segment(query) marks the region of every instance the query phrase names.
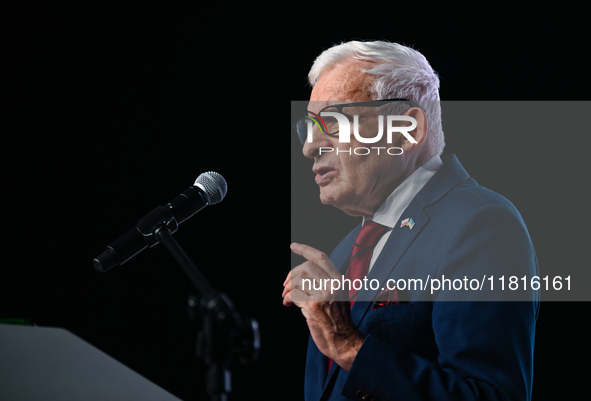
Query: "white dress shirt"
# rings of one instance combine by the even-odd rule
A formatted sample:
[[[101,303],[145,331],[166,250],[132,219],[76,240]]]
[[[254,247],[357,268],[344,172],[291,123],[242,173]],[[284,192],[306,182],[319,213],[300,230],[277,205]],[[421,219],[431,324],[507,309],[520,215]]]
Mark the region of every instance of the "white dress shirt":
[[[437,155],[432,158],[416,170],[399,185],[388,197],[371,218],[363,218],[363,225],[367,221],[373,221],[389,228],[388,230],[377,243],[374,249],[370,263],[369,270],[370,271],[387,241],[391,233],[393,228],[400,218],[405,209],[408,207],[412,200],[439,168],[442,164],[441,158]],[[408,218],[413,216],[404,216]]]

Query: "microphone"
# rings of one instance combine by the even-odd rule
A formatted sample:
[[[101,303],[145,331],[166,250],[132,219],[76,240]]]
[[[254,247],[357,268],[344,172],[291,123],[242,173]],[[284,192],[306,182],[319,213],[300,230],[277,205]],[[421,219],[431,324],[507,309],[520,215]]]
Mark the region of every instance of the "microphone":
[[[201,174],[196,180],[193,186],[184,191],[165,206],[159,206],[138,221],[137,225],[112,243],[98,256],[93,261],[93,265],[98,272],[105,272],[112,268],[123,264],[148,247],[153,247],[159,242],[156,238],[155,232],[158,227],[166,226],[172,233],[176,232],[178,225],[185,221],[208,205],[213,205],[222,201],[227,193],[227,185],[225,179],[219,174],[215,172],[207,172]]]

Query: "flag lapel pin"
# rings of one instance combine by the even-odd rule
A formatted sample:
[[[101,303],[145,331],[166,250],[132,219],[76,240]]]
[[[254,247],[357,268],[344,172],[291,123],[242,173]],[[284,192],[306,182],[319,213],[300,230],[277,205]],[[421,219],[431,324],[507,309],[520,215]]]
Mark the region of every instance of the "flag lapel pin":
[[[414,228],[415,223],[412,218],[407,218],[403,220],[402,221],[400,227],[401,228],[407,226],[412,230],[413,226]]]

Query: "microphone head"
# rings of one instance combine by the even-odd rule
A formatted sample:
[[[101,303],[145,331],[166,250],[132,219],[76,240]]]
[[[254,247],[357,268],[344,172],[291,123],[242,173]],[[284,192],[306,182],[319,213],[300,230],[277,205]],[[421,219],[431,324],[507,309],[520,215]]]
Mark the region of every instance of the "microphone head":
[[[208,198],[208,204],[212,205],[218,203],[222,201],[226,195],[227,191],[227,184],[223,176],[218,173],[209,171],[211,172],[202,173],[195,181],[194,186],[200,187],[206,194]]]

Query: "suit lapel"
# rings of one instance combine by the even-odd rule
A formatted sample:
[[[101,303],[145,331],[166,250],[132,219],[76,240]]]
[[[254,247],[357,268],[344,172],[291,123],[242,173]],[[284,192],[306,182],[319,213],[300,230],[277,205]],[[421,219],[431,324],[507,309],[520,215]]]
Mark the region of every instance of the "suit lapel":
[[[460,164],[455,155],[449,155],[442,158],[443,164],[434,176],[425,185],[402,214],[397,224],[393,228],[389,238],[368,276],[368,280],[378,280],[380,286],[376,290],[364,292],[362,300],[370,302],[359,302],[354,305],[351,312],[354,323],[358,328],[373,304],[373,300],[382,288],[386,288],[386,281],[408,248],[428,224],[430,220],[425,208],[440,199],[448,192],[462,181],[470,177]],[[401,222],[407,218],[412,218],[415,223],[412,229],[407,226],[401,227]]]
[[[420,205],[413,201],[405,211],[393,229],[383,250],[377,259],[368,276],[368,284],[373,280],[377,280],[380,284],[376,290],[371,290],[365,291],[362,295],[361,301],[358,306],[357,301],[352,310],[352,316],[354,324],[358,327],[373,304],[373,301],[382,288],[386,288],[386,282],[400,259],[415,239],[428,224],[429,218]],[[400,227],[401,221],[409,217],[412,218],[415,224],[411,230],[408,226]]]
[[[413,241],[420,233],[427,224],[429,220],[428,216],[424,213],[422,206],[413,201],[406,210],[400,220],[394,228],[382,252],[376,261],[368,277],[369,280],[376,279],[383,285],[400,258]],[[335,250],[331,258],[333,262],[342,274],[345,274],[350,256],[352,246],[361,226],[359,226],[348,235]],[[380,287],[374,291],[366,291],[360,300],[355,302],[351,310],[353,324],[357,327],[359,327],[363,319],[373,304],[373,300],[382,287]],[[334,376],[340,368],[334,362],[327,376],[321,376],[326,378],[323,393],[329,386]],[[415,225],[412,230],[407,227],[400,228],[400,221],[407,217],[412,217]]]
[[[376,279],[383,285],[398,261],[412,242],[419,234],[429,221],[428,217],[423,211],[421,206],[412,202],[401,219],[411,216],[416,224],[411,231],[407,226],[405,230],[400,229],[400,222],[398,222],[398,227],[394,227],[384,249],[378,258],[370,273],[368,279]],[[352,245],[360,229],[360,226],[350,233],[334,252],[333,262],[342,274],[346,272]],[[352,320],[355,326],[358,327],[373,303],[373,301],[379,290],[369,292],[365,292],[361,300],[355,302],[351,310]],[[339,368],[337,364],[333,363],[329,372],[326,378],[324,391],[329,384]],[[314,347],[321,356],[320,352]],[[323,373],[321,377],[325,377]]]
[[[381,286],[373,291],[369,290],[365,293],[360,301],[356,301],[351,310],[352,320],[358,328],[373,304],[373,300],[380,290],[385,287],[386,281],[408,248],[428,224],[430,220],[425,208],[438,200],[459,183],[469,177],[454,155],[449,155],[441,159],[445,162],[434,176],[416,196],[404,212],[394,228],[384,248],[372,268],[368,277],[369,280],[377,279]],[[361,227],[359,224],[337,247],[331,255],[331,259],[341,273],[345,275],[353,243]],[[310,347],[315,352],[314,357],[319,369],[325,369],[318,373],[318,378],[326,378],[321,394],[327,391],[340,368],[337,364],[333,363],[329,372],[325,374],[327,367],[327,358],[322,354],[311,340]],[[402,219],[412,218],[415,224],[411,230],[408,226],[400,227]],[[323,358],[324,364],[319,360]]]

